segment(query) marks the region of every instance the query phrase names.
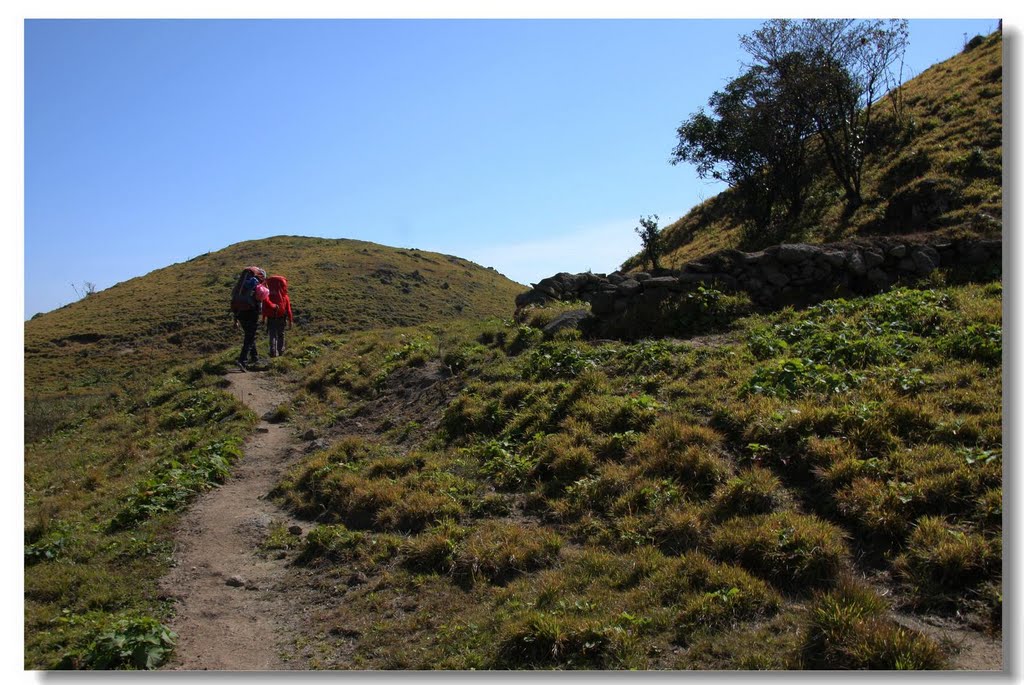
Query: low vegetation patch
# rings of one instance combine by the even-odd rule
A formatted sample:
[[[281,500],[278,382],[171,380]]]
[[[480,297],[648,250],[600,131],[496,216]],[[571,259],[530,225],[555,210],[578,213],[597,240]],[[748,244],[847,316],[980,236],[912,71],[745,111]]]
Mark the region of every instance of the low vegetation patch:
[[[218,363],[201,363],[178,368],[154,379],[153,384],[112,392],[105,403],[90,408],[87,416],[40,439],[26,452],[25,587],[26,668],[145,669],[158,667],[171,654],[176,638],[165,626],[171,607],[156,597],[155,585],[170,563],[173,544],[170,538],[176,514],[199,493],[223,480],[240,453],[241,438],[255,424],[255,417],[220,389],[222,370]],[[45,466],[60,461],[60,470]]]
[[[443,363],[454,373],[451,400],[439,411],[436,429],[400,443],[350,435],[311,455],[282,482],[277,494],[299,514],[320,517],[330,541],[315,558],[387,577],[374,602],[412,592],[424,602],[446,601],[446,620],[416,629],[403,621],[374,628],[374,644],[392,649],[389,667],[550,669],[637,668],[945,668],[944,648],[890,620],[875,591],[846,580],[864,567],[887,571],[900,583],[903,610],[977,610],[991,616],[998,605],[1001,492],[1000,366],[992,356],[954,356],[946,347],[953,332],[1001,330],[1001,291],[983,284],[897,291],[735,320],[736,334],[714,347],[664,339],[629,343],[534,335],[527,329],[548,319],[536,308],[520,323],[488,321],[460,330],[432,331],[429,349],[400,356],[408,363]],[[400,340],[384,343],[383,334],[326,348],[295,380],[299,387],[331,368],[349,368],[345,376],[319,386],[317,407],[339,415],[365,402],[357,393],[334,393],[378,372],[369,363],[361,373],[349,360],[403,348]],[[383,535],[401,538],[378,563],[359,550]],[[406,367],[398,363],[375,392],[384,397]],[[367,664],[378,663],[368,640],[355,648]],[[472,603],[455,611],[448,593],[468,593]],[[941,537],[928,532],[934,517],[945,521]],[[370,610],[369,593],[352,611]],[[432,639],[430,630],[442,631],[444,646]]]

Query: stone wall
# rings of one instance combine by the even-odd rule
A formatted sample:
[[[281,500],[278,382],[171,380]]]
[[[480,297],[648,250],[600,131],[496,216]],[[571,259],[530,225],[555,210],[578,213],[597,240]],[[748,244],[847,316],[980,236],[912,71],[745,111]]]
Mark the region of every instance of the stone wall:
[[[966,239],[925,242],[896,238],[879,238],[851,243],[822,244],[782,244],[752,254],[732,249],[723,250],[687,264],[677,270],[662,270],[656,273],[569,274],[561,273],[542,280],[516,299],[517,308],[554,301],[582,301],[589,302],[593,316],[607,320],[623,315],[639,305],[646,307],[705,285],[727,292],[747,291],[754,303],[765,308],[773,308],[789,304],[808,304],[828,298],[880,292],[900,283],[913,283],[939,267],[945,270],[1001,273],[1002,240],[974,240]]]

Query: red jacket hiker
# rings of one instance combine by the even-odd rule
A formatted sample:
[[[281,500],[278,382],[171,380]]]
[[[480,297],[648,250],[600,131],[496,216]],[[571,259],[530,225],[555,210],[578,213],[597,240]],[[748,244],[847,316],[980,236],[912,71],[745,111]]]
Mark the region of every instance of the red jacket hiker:
[[[285,350],[285,326],[291,327],[293,320],[292,311],[287,289],[287,282],[284,277],[277,275],[272,275],[265,281],[270,292],[263,310],[263,316],[267,323],[270,357],[280,356]]]
[[[268,301],[274,305],[272,308],[264,307],[263,312],[263,318],[268,319],[287,318],[289,323],[293,323],[293,315],[287,288],[287,281],[283,276],[275,275],[271,275],[266,280],[266,285],[269,290],[269,294]]]

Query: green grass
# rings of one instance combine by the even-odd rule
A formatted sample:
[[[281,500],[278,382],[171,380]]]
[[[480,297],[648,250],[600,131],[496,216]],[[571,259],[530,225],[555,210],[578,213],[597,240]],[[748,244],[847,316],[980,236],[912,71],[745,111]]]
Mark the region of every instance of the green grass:
[[[165,659],[175,637],[164,629],[170,609],[154,589],[170,560],[173,525],[194,495],[224,479],[257,418],[224,392],[222,375],[239,343],[223,305],[239,267],[254,262],[289,277],[297,318],[286,356],[272,360],[267,371],[290,395],[273,416],[327,441],[287,473],[273,493],[279,503],[311,522],[304,538],[273,527],[259,553],[293,555],[325,597],[355,571],[372,579],[309,618],[319,667],[353,669],[947,669],[949,648],[890,620],[889,609],[967,618],[999,634],[1002,608],[1002,284],[962,282],[937,273],[926,287],[755,315],[748,300],[705,289],[680,305],[656,339],[588,340],[574,332],[546,339],[540,328],[571,305],[532,309],[510,320],[517,284],[459,258],[350,241],[280,237],[244,243],[130,280],[26,324],[25,668],[147,668]],[[906,96],[915,129],[868,157],[864,205],[846,217],[826,180],[815,189],[815,227],[800,237],[820,241],[874,232],[928,229],[943,235],[998,236],[1001,207],[1001,43],[991,38],[907,84]],[[673,265],[750,238],[732,218],[729,192],[706,202],[667,230]],[[928,226],[892,226],[890,205],[919,191],[927,179],[957,199]],[[203,305],[184,314],[166,306],[168,294]],[[884,602],[874,577],[891,584]],[[691,335],[726,330],[710,342]]]
[[[281,359],[272,371],[289,391],[288,419],[299,432],[311,428],[331,437],[328,446],[307,456],[285,476],[273,494],[294,513],[317,522],[302,539],[277,529],[262,543],[262,554],[293,554],[325,591],[356,571],[373,581],[349,589],[343,603],[312,618],[319,666],[366,669],[528,669],[945,668],[946,648],[886,618],[890,606],[909,612],[972,613],[998,632],[1001,603],[1001,368],[998,355],[958,356],[945,347],[952,334],[1001,328],[1001,289],[986,283],[891,293],[736,319],[731,335],[712,347],[679,340],[616,341],[542,340],[512,322],[495,319],[319,336]],[[217,480],[231,462],[231,441],[256,419],[219,391],[219,365],[211,360],[159,377],[142,391],[119,393],[39,440],[27,463],[26,574],[27,666],[93,666],[112,627],[143,618],[165,620],[168,608],[151,593],[170,552],[167,528],[194,491]],[[860,382],[842,388],[814,383],[791,394],[750,391],[752,377],[795,352],[833,374],[857,373]],[[449,399],[396,412],[379,410],[407,390],[399,379],[434,377]],[[884,604],[877,589],[856,578],[881,572],[892,578],[894,593]],[[366,427],[360,435],[334,435],[331,426],[358,419]],[[72,455],[60,472],[41,466],[59,455]],[[848,330],[846,348],[827,335]],[[859,337],[885,345],[858,347]]]
[[[220,366],[203,363],[179,368],[156,378],[149,389],[137,387],[113,393],[103,405],[91,408],[89,418],[60,427],[34,442],[26,452],[25,539],[25,668],[151,668],[162,662],[173,648],[174,636],[162,625],[172,608],[157,596],[156,581],[168,570],[173,548],[172,533],[177,514],[199,493],[221,482],[240,453],[240,438],[255,424],[255,417],[221,389]]]
[[[686,668],[946,668],[949,656],[940,645],[886,618],[877,589],[848,580],[865,572],[890,574],[896,584],[895,605],[906,611],[973,612],[998,630],[1001,487],[1001,369],[998,355],[955,356],[946,342],[965,331],[995,331],[984,338],[1001,343],[1001,290],[992,283],[893,292],[735,320],[731,337],[715,347],[661,339],[630,343],[576,339],[546,340],[521,330],[530,325],[491,320],[426,334],[364,333],[335,340],[292,377],[299,425],[326,414],[395,423],[369,409],[399,389],[389,379],[457,356],[450,397],[407,443],[350,437],[307,459],[282,484],[277,494],[298,513],[325,513],[371,539],[405,538],[385,563],[351,562],[384,580],[382,589],[356,597],[335,619],[370,621],[377,607],[412,595],[419,606],[446,606],[441,618],[377,620],[355,645],[356,661],[339,667],[571,669]],[[787,358],[805,359],[828,374],[857,376],[856,384],[810,383],[791,393],[753,391],[760,369]],[[386,381],[363,387],[358,378],[378,375],[381,361],[390,366]],[[412,492],[427,499],[443,493],[446,502],[417,509]],[[871,611],[842,608],[850,602],[867,602]]]

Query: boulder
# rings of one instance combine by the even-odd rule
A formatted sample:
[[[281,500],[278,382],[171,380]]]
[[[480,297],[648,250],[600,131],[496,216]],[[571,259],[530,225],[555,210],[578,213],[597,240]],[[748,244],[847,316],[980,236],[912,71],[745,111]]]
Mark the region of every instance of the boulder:
[[[869,270],[877,267],[884,263],[885,257],[880,249],[870,248],[863,251],[865,265]]]
[[[805,261],[814,258],[822,252],[821,248],[807,244],[784,244],[779,246],[776,257],[779,261],[785,264],[793,264]]]
[[[852,250],[847,257],[847,267],[850,273],[856,276],[864,276],[867,271],[867,266],[864,258],[859,250]]]
[[[889,287],[893,281],[887,272],[879,268],[875,268],[868,271],[867,276],[867,280],[872,287],[878,290],[882,290]]]
[[[822,252],[821,256],[826,263],[835,268],[840,268],[844,266],[847,260],[847,253],[836,250],[830,250]]]
[[[910,255],[917,272],[922,275],[928,274],[939,266],[941,261],[937,250],[928,246],[922,246],[913,248]]]
[[[590,317],[591,313],[585,310],[571,310],[560,314],[542,328],[543,332],[546,337],[552,337],[561,330],[579,328],[581,322]],[[612,305],[614,308],[614,300]]]
[[[644,291],[665,288],[670,288],[676,286],[679,281],[676,277],[670,276],[663,276],[661,277],[653,277],[643,282],[643,287]]]
[[[631,296],[640,292],[642,288],[638,281],[631,279],[627,279],[620,282],[617,287],[617,292],[622,295],[627,296]]]
[[[592,314],[599,316],[612,313],[614,310],[614,305],[617,298],[615,292],[596,292],[589,296],[589,301],[591,305]]]

